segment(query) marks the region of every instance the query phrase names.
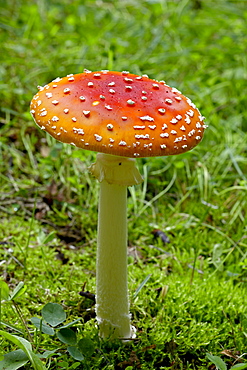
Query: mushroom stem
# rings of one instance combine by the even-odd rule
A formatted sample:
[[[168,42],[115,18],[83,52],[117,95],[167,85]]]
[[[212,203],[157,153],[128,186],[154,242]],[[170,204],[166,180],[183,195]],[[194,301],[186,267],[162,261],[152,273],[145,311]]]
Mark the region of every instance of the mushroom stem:
[[[131,337],[130,319],[128,297],[127,274],[127,187],[113,184],[109,184],[104,180],[100,185],[98,231],[97,261],[96,266],[96,314],[100,329],[100,335],[105,338],[108,337],[123,337],[127,338]]]
[[[97,177],[100,182],[98,228],[96,275],[96,315],[100,331],[101,338],[132,338],[135,332],[131,326],[129,308],[127,276],[127,186],[141,182],[142,179],[136,167],[133,159],[122,157],[118,157],[105,154],[98,154],[96,163],[91,166],[90,171]],[[119,170],[122,174],[122,180],[120,180]],[[126,178],[128,178],[128,182],[126,185]]]

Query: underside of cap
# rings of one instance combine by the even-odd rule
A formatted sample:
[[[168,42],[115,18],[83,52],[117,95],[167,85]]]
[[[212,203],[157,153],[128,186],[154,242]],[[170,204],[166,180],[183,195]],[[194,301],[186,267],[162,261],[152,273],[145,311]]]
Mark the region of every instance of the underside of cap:
[[[163,81],[157,81],[150,79],[145,75],[141,76],[134,75],[127,72],[115,72],[105,71],[93,72],[88,71],[84,73],[67,76],[63,78],[58,78],[43,87],[39,87],[39,91],[31,101],[31,112],[35,121],[41,128],[58,140],[85,149],[120,156],[135,158],[139,157],[162,156],[184,153],[197,145],[202,139],[205,128],[204,118],[193,103],[176,89],[169,86]]]

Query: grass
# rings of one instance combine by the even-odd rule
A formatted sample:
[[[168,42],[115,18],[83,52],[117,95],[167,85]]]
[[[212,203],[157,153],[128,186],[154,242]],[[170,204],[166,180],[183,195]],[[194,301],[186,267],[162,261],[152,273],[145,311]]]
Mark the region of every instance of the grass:
[[[247,14],[245,1],[182,0],[178,1],[72,1],[10,1],[1,3],[0,30],[1,50],[0,83],[1,94],[0,123],[0,274],[12,292],[22,280],[26,289],[10,301],[2,301],[1,310],[2,332],[23,337],[31,343],[33,352],[42,354],[42,364],[51,369],[217,369],[216,358],[220,357],[228,368],[246,361],[247,325],[246,294],[247,238],[247,114],[246,107],[247,53],[246,28]],[[82,290],[95,293],[95,265],[98,185],[86,169],[95,160],[95,153],[80,150],[54,141],[35,126],[29,113],[29,103],[36,90],[36,85],[43,85],[58,76],[82,72],[84,68],[95,69],[129,70],[133,73],[146,73],[152,78],[165,80],[170,86],[175,86],[192,99],[207,118],[208,129],[202,143],[191,152],[179,156],[143,159],[138,160],[138,165],[144,176],[144,183],[129,190],[129,286],[133,323],[137,329],[137,339],[127,344],[99,341],[93,310],[93,301],[78,294]],[[72,328],[83,345],[84,360],[77,360],[67,353],[67,345],[56,337],[41,333],[29,320],[33,317],[41,318],[41,310],[48,302],[61,304],[67,315],[66,324],[82,317]],[[18,345],[0,336],[1,355],[19,349]],[[44,352],[57,349],[57,353],[45,358]],[[27,359],[23,369],[36,368]],[[165,235],[169,237],[170,243],[164,243],[161,237]],[[2,285],[2,295],[6,285]]]

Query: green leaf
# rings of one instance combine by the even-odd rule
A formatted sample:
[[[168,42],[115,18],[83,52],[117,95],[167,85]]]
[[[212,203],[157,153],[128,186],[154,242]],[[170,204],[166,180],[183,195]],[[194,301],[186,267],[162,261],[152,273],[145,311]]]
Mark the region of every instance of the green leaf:
[[[136,298],[139,293],[144,286],[147,282],[151,276],[151,274],[147,275],[146,277],[139,286],[136,290],[134,294],[133,298]]]
[[[42,242],[44,244],[46,244],[54,239],[56,235],[56,233],[57,232],[53,231],[51,232],[46,236]]]
[[[78,347],[81,352],[84,356],[86,356],[90,357],[94,352],[95,351],[95,347],[93,342],[89,337],[85,337],[81,339],[80,339],[78,343]]]
[[[1,361],[0,362],[0,370],[14,370],[18,369],[23,366],[27,363],[29,359],[25,352],[20,349],[17,350],[4,355],[4,359]]]
[[[31,363],[34,369],[35,370],[43,370],[47,369],[45,367],[39,358],[35,353],[33,353],[31,344],[25,339],[18,336],[12,335],[6,332],[0,330],[0,334],[8,340],[12,342],[25,352]]]
[[[55,333],[54,329],[49,326],[43,322],[42,321],[42,320],[36,317],[32,317],[30,320],[35,327],[39,330],[41,330],[42,333],[47,334],[53,336]]]
[[[46,359],[53,356],[53,355],[57,355],[59,356],[62,354],[58,352],[55,352],[58,350],[49,350],[45,351],[43,354],[42,352],[41,358],[45,358]]]
[[[17,298],[23,294],[25,293],[23,292],[25,292],[27,288],[24,284],[24,282],[20,281],[22,282],[19,282],[17,286],[15,288],[11,294],[10,292],[9,300],[13,300]]]
[[[236,370],[234,369],[240,370],[247,369],[247,363],[241,363],[237,364],[233,366],[232,366],[230,370]]]
[[[43,319],[52,326],[54,327],[66,320],[66,314],[62,306],[56,303],[47,303],[43,308],[41,312],[42,314]]]
[[[75,369],[81,365],[81,363],[79,362],[74,362],[70,367],[70,369]]]
[[[208,353],[206,355],[209,360],[220,370],[227,370],[227,368],[225,362],[218,356],[214,356]]]
[[[71,356],[72,357],[76,360],[79,361],[83,361],[84,359],[84,357],[78,348],[74,346],[71,346],[67,348],[68,351]]]
[[[57,336],[61,342],[66,343],[64,344],[72,345],[72,346],[76,344],[77,340],[75,332],[74,333],[71,329],[65,328],[66,329],[62,329],[57,332]]]
[[[23,335],[24,335],[24,332],[15,326],[4,321],[1,321],[0,324],[5,326],[11,329],[11,330]]]
[[[3,300],[8,300],[9,298],[9,289],[8,285],[5,281],[1,280],[0,281],[0,301]]]
[[[68,328],[74,326],[74,324],[75,324],[81,321],[81,318],[77,319],[67,324],[60,327],[59,328],[59,329]]]

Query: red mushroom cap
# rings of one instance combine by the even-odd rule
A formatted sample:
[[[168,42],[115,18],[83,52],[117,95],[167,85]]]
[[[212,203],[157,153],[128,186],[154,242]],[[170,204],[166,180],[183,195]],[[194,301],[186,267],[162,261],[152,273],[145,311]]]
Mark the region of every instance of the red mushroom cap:
[[[44,130],[61,142],[68,143],[84,149],[126,157],[141,157],[173,155],[183,153],[195,147],[202,139],[205,128],[203,117],[193,103],[176,89],[168,86],[165,82],[149,79],[146,75],[140,76],[124,72],[115,72],[105,71],[93,72],[87,71],[83,73],[56,79],[47,85],[39,88],[39,92],[34,96],[31,102],[31,112],[36,123]]]

